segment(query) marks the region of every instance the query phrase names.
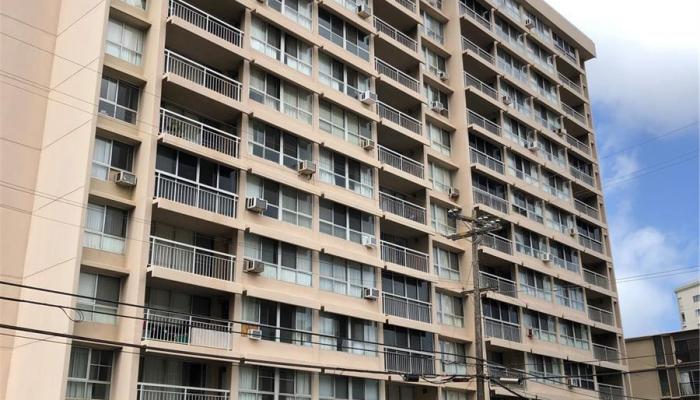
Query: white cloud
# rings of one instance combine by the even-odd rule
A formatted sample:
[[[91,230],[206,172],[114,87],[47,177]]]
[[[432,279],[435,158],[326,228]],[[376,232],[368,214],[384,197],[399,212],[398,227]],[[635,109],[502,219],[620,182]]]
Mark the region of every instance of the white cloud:
[[[620,153],[611,158],[612,160],[605,166],[610,166],[602,171],[612,171],[612,174],[603,174],[604,182],[603,186],[607,195],[611,195],[619,192],[623,189],[628,189],[630,185],[634,183],[634,179],[629,179],[640,167],[640,165],[636,155],[632,154]]]

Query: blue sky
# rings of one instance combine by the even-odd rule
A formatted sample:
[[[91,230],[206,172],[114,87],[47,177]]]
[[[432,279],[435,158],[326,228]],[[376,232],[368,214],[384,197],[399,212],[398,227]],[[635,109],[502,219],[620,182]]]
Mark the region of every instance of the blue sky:
[[[667,19],[650,0],[547,0],[550,4],[595,41],[598,55],[587,66],[589,85],[606,201],[608,222],[611,233],[615,269],[617,278],[699,265],[698,219],[698,48],[697,39],[700,35],[696,19],[700,12],[700,2],[693,0],[666,0],[663,8],[682,11]],[[680,324],[673,289],[683,283],[700,277],[697,270],[685,274],[618,284],[625,337],[630,337],[680,329]],[[694,123],[693,125],[674,133],[669,132]],[[671,205],[663,209],[658,206],[663,203]]]

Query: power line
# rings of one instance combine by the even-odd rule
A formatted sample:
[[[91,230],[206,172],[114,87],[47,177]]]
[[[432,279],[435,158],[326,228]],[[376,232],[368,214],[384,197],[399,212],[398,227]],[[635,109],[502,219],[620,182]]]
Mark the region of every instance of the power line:
[[[645,145],[649,143],[682,131],[698,124],[697,120],[688,124],[671,130],[643,141],[634,144],[623,148],[612,151],[601,156],[597,159],[602,160],[608,158],[620,153],[625,152],[633,148]]]

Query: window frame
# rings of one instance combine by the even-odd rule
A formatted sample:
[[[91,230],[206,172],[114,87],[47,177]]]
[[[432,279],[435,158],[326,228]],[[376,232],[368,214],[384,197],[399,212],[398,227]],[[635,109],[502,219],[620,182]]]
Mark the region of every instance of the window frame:
[[[140,89],[136,86],[119,79],[103,75],[101,81],[98,109],[98,113],[130,124],[137,124],[138,108],[140,100]],[[122,90],[133,90],[129,98],[133,100],[134,94],[136,97],[136,104],[135,109],[119,103],[120,98],[119,93]],[[105,88],[105,84],[110,85],[111,83],[115,87],[113,99],[105,97],[103,97],[103,92],[107,91],[106,95],[109,96],[109,87]],[[114,110],[111,112],[103,107],[103,104]],[[120,112],[124,115],[119,117]]]
[[[97,400],[97,398],[93,398],[91,394],[88,394],[88,390],[97,386],[103,386],[105,395],[104,400],[110,399],[111,383],[114,365],[114,352],[111,350],[102,350],[84,346],[75,345],[71,347],[69,366],[67,375],[66,398],[72,398],[70,391],[72,384],[84,387],[84,396],[90,396],[88,398]],[[88,352],[84,369],[85,376],[70,376],[75,368],[74,361],[75,363],[74,353],[77,350],[85,350]],[[106,381],[93,378],[91,376],[94,371],[93,367],[97,369],[99,377],[99,371],[103,369],[109,369],[109,380]],[[111,354],[109,364],[102,364],[102,357],[106,354]],[[92,363],[99,353],[100,363]]]

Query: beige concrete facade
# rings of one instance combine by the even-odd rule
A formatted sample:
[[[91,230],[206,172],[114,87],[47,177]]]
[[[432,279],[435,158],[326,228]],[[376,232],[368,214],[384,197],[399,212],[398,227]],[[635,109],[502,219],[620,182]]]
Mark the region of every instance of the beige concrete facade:
[[[688,283],[677,288],[675,290],[681,323],[681,330],[691,330],[700,328],[700,281],[696,281]]]
[[[2,281],[40,288],[0,285],[2,295],[19,301],[0,300],[0,323],[42,332],[2,329],[0,339],[0,398],[190,400],[294,398],[301,399],[475,399],[476,383],[404,383],[402,375],[473,375],[475,358],[487,358],[490,378],[523,377],[510,390],[547,399],[623,399],[626,361],[584,64],[595,55],[594,43],[543,1],[485,0],[372,0],[359,9],[354,1],[202,0],[4,0],[1,7],[0,244]],[[474,307],[471,242],[445,238],[463,228],[446,216],[450,208],[500,218],[503,229],[486,236],[479,247],[484,316],[485,354],[475,354]],[[491,383],[490,399],[514,395]]]

